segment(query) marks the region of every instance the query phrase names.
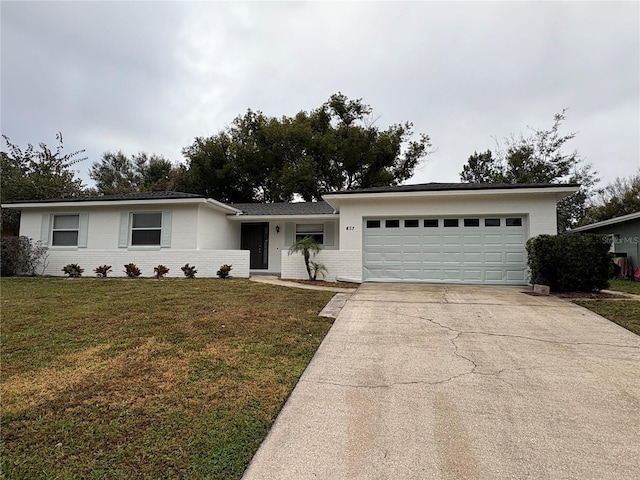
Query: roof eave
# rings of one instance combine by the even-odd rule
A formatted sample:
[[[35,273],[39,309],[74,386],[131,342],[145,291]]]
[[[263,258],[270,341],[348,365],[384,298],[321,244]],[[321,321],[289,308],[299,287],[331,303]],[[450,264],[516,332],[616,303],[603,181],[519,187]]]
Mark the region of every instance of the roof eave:
[[[141,206],[176,204],[182,205],[189,204],[206,204],[211,199],[201,198],[184,198],[172,199],[168,198],[148,199],[115,200],[105,201],[96,200],[92,201],[72,201],[50,202],[35,202],[13,203],[3,204],[1,208],[22,209],[41,209],[64,208],[108,207],[115,206],[130,206],[143,205]],[[212,201],[224,206],[228,211],[235,212],[233,208],[215,201]]]
[[[242,214],[228,215],[227,217],[229,220],[242,222],[247,221],[272,221],[295,220],[312,220],[338,218],[340,215],[333,213],[325,213],[321,214],[287,215],[276,215],[272,214],[268,215],[254,215]]]
[[[637,219],[640,219],[640,212],[634,212],[636,213],[629,214],[611,219],[598,222],[580,227],[575,228],[570,230],[569,232],[586,232],[592,230],[598,229],[603,227],[616,225]]]

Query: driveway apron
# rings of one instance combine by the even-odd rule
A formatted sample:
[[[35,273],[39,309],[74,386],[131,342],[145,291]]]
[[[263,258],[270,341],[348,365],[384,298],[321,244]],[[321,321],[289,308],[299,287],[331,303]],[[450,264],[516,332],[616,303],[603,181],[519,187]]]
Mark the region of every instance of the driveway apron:
[[[522,293],[525,288],[510,287],[386,284],[364,284],[347,302],[245,473],[245,480],[328,479],[485,479],[502,478],[577,479],[640,479],[640,337],[574,304],[552,297],[539,297]]]

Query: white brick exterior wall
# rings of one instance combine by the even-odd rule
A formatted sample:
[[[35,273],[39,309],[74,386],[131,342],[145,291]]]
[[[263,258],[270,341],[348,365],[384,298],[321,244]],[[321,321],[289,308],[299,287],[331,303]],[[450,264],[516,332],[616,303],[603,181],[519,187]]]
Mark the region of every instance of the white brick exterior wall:
[[[310,260],[323,264],[327,270],[325,280],[330,281],[336,281],[336,278],[357,282],[361,282],[362,276],[362,252],[359,250],[323,250]],[[301,254],[288,255],[288,252],[283,251],[281,258],[281,277],[287,279],[307,279],[308,277],[304,263],[304,260]]]
[[[135,263],[142,272],[141,277],[153,277],[153,268],[161,263],[171,269],[167,277],[184,277],[181,267],[188,263],[197,269],[196,277],[216,277],[216,273],[221,265],[230,263],[233,267],[231,273],[232,277],[249,278],[249,251],[237,250],[177,250],[171,249],[150,251],[98,250],[79,249],[72,251],[60,251],[50,250],[48,260],[49,264],[44,273],[45,275],[64,276],[61,268],[70,263],[78,263],[84,270],[83,276],[89,277],[95,276],[94,269],[99,266],[106,264],[112,266],[112,271],[108,276],[119,277],[127,276],[124,272],[124,264]]]

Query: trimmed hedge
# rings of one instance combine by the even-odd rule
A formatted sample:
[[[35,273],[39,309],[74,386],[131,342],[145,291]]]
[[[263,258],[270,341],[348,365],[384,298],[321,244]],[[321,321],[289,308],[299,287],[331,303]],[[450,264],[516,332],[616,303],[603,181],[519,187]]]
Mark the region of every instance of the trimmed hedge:
[[[608,281],[613,264],[609,251],[610,247],[610,241],[607,235],[585,234],[565,234],[560,236],[542,235],[529,239],[526,245],[528,256],[528,264],[531,276],[531,283],[536,284],[548,285],[555,292],[579,291],[590,292],[600,290],[608,287]]]

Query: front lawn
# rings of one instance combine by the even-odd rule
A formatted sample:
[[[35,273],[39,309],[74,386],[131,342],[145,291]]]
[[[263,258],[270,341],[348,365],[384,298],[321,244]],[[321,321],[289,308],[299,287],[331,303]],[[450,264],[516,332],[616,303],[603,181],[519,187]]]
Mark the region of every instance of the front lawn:
[[[617,291],[634,294],[640,295],[640,282],[636,282],[628,280],[610,280],[609,290]]]
[[[612,321],[638,335],[640,335],[640,301],[631,299],[618,300],[602,299],[596,300],[574,300],[575,303],[588,309]]]
[[[334,293],[273,286],[243,280],[187,279],[84,279],[2,279],[1,375],[2,411],[2,479],[172,479],[239,479],[296,382],[331,325],[331,320],[316,316]]]

